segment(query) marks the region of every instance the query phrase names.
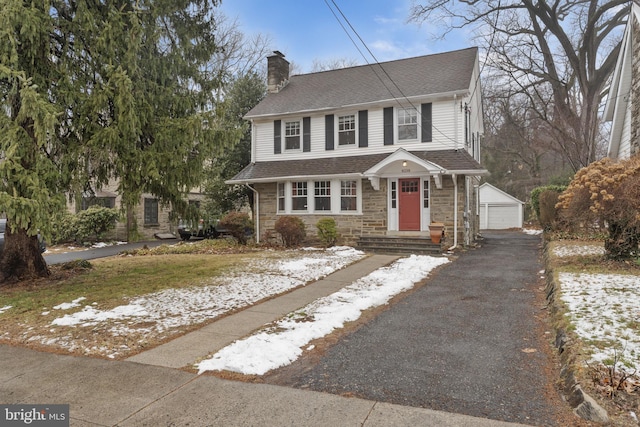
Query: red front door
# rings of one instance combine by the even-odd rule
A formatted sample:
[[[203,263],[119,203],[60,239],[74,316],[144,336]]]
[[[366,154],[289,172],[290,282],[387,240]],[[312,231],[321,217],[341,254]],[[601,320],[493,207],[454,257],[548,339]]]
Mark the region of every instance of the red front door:
[[[420,231],[420,180],[417,178],[411,178],[409,179],[399,179],[399,230],[404,231]]]

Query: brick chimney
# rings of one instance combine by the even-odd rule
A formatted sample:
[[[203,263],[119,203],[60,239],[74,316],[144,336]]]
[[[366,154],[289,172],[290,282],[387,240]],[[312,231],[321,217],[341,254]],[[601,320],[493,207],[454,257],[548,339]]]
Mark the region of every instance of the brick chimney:
[[[289,63],[285,58],[284,60],[285,55],[278,51],[274,51],[272,56],[267,57],[268,65],[268,70],[267,85],[268,93],[278,93],[281,89],[285,87],[289,80]]]

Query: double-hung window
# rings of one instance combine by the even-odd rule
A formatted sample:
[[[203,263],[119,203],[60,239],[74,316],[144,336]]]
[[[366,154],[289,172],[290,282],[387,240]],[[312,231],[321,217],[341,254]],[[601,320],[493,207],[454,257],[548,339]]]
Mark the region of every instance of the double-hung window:
[[[356,143],[356,120],[355,115],[346,115],[342,116],[338,116],[338,146],[353,145]]]
[[[315,199],[314,208],[315,211],[331,211],[331,181],[316,181],[314,184],[314,201]]]
[[[307,211],[307,196],[308,192],[307,187],[307,182],[291,182],[292,190],[292,211]]]
[[[285,210],[285,196],[286,198],[285,191],[285,183],[278,183],[277,188],[278,211],[279,212],[284,212]]]
[[[357,211],[357,182],[354,180],[349,180],[347,181],[341,181],[341,211]]]
[[[404,109],[400,108],[397,113],[398,135],[398,141],[409,140],[416,140],[418,137],[418,116],[416,108],[408,108]]]
[[[300,150],[301,126],[301,121],[291,121],[289,122],[285,122],[285,150]]]

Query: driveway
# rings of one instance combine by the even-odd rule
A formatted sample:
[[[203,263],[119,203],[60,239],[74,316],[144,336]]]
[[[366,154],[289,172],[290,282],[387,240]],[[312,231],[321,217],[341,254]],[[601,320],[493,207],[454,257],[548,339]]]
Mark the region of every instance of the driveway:
[[[92,248],[80,251],[72,251],[64,253],[49,254],[45,253],[44,258],[48,265],[59,264],[79,260],[88,260],[113,256],[117,255],[124,251],[138,249],[146,246],[150,248],[162,245],[163,244],[171,244],[176,242],[176,239],[169,239],[167,240],[159,240],[139,242],[122,244],[123,245],[114,245],[97,248]]]
[[[492,232],[486,234],[480,248],[462,252],[458,260],[439,269],[426,283],[352,333],[342,338],[318,360],[303,359],[278,371],[266,381],[274,383],[344,395],[352,395],[368,399],[534,425],[556,425],[555,410],[566,406],[553,389],[554,374],[552,362],[545,351],[547,346],[542,323],[536,317],[546,317],[541,300],[535,298],[541,291],[540,237],[517,232]]]

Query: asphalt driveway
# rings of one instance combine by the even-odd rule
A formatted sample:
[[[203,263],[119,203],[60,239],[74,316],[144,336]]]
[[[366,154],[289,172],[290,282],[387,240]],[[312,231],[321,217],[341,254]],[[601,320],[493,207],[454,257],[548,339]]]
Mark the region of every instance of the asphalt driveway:
[[[553,376],[548,374],[552,363],[543,350],[546,344],[537,316],[547,316],[536,296],[542,284],[540,280],[540,237],[517,232],[492,232],[486,234],[481,247],[462,253],[457,261],[442,267],[422,286],[329,349],[316,364],[304,359],[280,370],[266,381],[302,388],[387,402],[533,425],[556,425],[554,410],[563,404],[552,388]]]

